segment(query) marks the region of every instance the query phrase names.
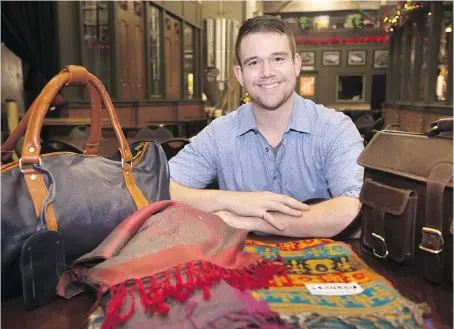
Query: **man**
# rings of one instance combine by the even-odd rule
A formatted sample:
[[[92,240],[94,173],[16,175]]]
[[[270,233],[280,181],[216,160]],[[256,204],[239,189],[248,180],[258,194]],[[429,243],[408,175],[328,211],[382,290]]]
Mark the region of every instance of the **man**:
[[[363,149],[362,138],[349,117],[305,99],[295,93],[296,79],[300,72],[301,58],[297,53],[294,37],[283,21],[270,16],[248,19],[240,29],[236,45],[236,54],[239,65],[234,68],[235,77],[251,97],[251,102],[243,105],[236,111],[215,120],[201,132],[175,157],[170,160],[171,185],[170,190],[172,199],[219,215],[230,225],[248,230],[294,237],[333,237],[347,227],[359,212],[361,205],[358,199],[362,183],[363,170],[355,161]],[[220,190],[201,190],[217,177]],[[329,200],[310,206],[302,202],[315,197]]]

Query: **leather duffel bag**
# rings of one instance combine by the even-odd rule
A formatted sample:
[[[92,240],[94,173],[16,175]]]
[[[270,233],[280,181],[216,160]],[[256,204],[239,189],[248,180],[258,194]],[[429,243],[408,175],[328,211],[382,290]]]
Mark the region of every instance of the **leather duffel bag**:
[[[379,259],[394,261],[410,267],[430,281],[436,283],[453,281],[453,141],[452,136],[453,122],[452,117],[433,122],[425,133],[419,133],[385,130],[378,132],[359,156],[358,163],[365,168],[365,178],[360,197],[363,207],[362,246],[364,250]]]
[[[67,66],[47,84],[30,108],[19,125],[2,147],[2,160],[8,157],[8,152],[26,129],[25,138],[19,161],[1,165],[1,237],[2,297],[17,296],[22,292],[27,306],[32,307],[48,302],[55,296],[55,289],[61,273],[76,259],[97,247],[112,231],[117,225],[134,212],[150,203],[170,199],[168,163],[164,152],[158,143],[150,142],[142,143],[138,149],[130,150],[109,96],[99,79],[80,66]],[[61,88],[69,85],[83,85],[89,94],[92,112],[91,132],[83,154],[64,152],[40,154],[40,134],[45,116],[50,102]],[[101,131],[101,118],[102,102],[107,113],[119,144],[120,161],[97,156]]]

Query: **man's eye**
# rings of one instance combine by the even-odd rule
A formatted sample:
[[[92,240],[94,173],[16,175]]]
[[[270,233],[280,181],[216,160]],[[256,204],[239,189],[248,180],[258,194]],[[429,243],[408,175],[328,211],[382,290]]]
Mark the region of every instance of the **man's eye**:
[[[253,66],[257,65],[258,61],[252,61],[248,63],[248,66]]]
[[[283,61],[285,59],[281,57],[277,57],[275,58],[274,59],[275,62]]]

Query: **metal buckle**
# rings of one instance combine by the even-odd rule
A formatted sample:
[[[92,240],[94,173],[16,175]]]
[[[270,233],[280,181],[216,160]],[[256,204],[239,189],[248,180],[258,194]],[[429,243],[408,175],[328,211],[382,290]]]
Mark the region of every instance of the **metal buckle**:
[[[378,258],[383,259],[387,257],[389,253],[388,250],[386,242],[384,238],[379,235],[375,233],[372,233],[372,237],[376,238],[377,239],[382,242],[384,247],[385,251],[384,255],[379,255],[376,251],[374,247],[373,249],[373,254]]]
[[[126,165],[129,165],[131,168],[132,170],[133,165],[132,161],[129,163],[125,163],[123,158],[121,158],[121,165],[123,169]]]
[[[443,243],[442,235],[441,231],[440,231],[436,229],[425,227],[422,228],[422,232],[423,234],[425,233],[438,235],[441,239],[442,243]],[[421,244],[418,245],[419,249],[434,254],[438,254],[443,251],[443,248],[437,250],[431,249],[426,247]]]
[[[19,161],[19,168],[22,173],[24,173],[22,165],[22,158],[20,158]],[[41,157],[39,157],[39,161],[38,163],[41,168],[42,166],[42,161]]]

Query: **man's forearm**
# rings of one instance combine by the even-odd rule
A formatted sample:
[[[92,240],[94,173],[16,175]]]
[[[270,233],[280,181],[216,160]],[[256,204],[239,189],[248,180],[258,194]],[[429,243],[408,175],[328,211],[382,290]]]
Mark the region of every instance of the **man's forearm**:
[[[170,191],[171,199],[178,202],[197,208],[201,210],[209,213],[218,211],[226,209],[226,205],[222,202],[224,197],[229,193],[236,193],[231,191],[211,190],[204,190],[189,188],[180,185],[172,181],[170,183]]]
[[[259,231],[267,233],[292,237],[306,238],[307,237],[325,237],[329,238],[334,236],[340,232],[349,225],[359,212],[361,207],[361,204],[358,199],[351,197],[339,197],[318,204],[312,205],[310,210],[304,212],[302,218],[297,218],[273,212],[273,216],[281,222],[285,228],[282,232],[278,230],[259,218],[244,218],[245,224],[244,228],[250,231]]]

